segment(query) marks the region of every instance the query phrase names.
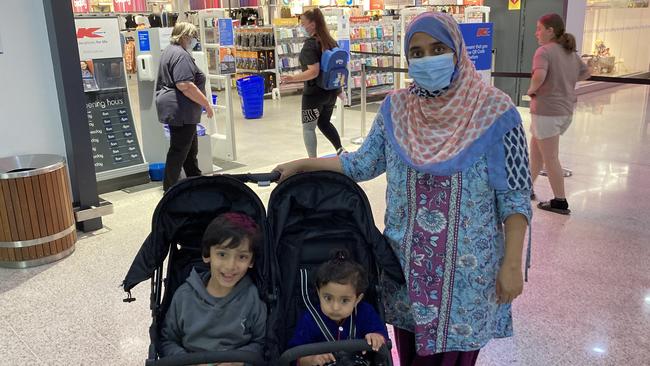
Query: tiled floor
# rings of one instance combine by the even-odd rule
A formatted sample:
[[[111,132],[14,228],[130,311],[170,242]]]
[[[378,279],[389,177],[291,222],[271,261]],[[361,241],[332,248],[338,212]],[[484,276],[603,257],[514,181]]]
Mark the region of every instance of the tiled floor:
[[[567,217],[536,210],[533,225],[533,267],[523,295],[514,303],[515,333],[513,338],[491,342],[481,353],[478,365],[646,365],[650,364],[650,201],[650,131],[650,87],[623,87],[581,97],[574,124],[562,140],[561,159],[575,174],[566,181],[573,214]],[[122,303],[123,293],[119,286],[139,246],[149,231],[151,214],[161,196],[159,188],[131,193],[117,192],[104,195],[115,207],[115,214],[105,218],[105,230],[81,237],[72,256],[54,264],[26,270],[0,269],[0,365],[84,365],[89,364],[140,365],[147,356],[149,315],[149,284],[138,285],[132,293],[138,300],[130,304]],[[237,120],[237,133],[240,161],[248,166],[241,170],[267,171],[278,162],[305,156],[298,115],[299,97],[284,97],[281,102],[268,100],[264,119],[251,121]],[[382,227],[385,181],[380,178],[362,185],[370,198],[378,225]],[[350,147],[349,138],[359,135],[358,111],[346,111],[345,145]],[[536,187],[537,195],[547,199],[551,192],[545,179],[541,177]],[[319,149],[322,154],[332,153],[331,147],[321,135]],[[267,200],[272,188],[255,188],[263,200]]]

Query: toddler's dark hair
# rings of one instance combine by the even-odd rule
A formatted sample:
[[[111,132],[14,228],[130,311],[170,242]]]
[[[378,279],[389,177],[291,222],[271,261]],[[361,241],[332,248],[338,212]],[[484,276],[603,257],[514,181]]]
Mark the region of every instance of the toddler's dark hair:
[[[250,251],[255,254],[261,238],[261,233],[259,227],[252,218],[245,214],[233,212],[227,212],[216,217],[207,227],[202,238],[201,246],[202,256],[206,258],[210,256],[210,248],[219,245],[231,238],[230,242],[223,248],[230,249],[238,247],[242,241],[248,239],[250,246]]]
[[[319,289],[331,282],[346,285],[352,285],[355,289],[357,296],[363,294],[368,288],[369,282],[367,273],[363,266],[351,260],[349,253],[345,250],[338,250],[333,255],[331,259],[321,265],[318,269],[316,275],[316,286]]]

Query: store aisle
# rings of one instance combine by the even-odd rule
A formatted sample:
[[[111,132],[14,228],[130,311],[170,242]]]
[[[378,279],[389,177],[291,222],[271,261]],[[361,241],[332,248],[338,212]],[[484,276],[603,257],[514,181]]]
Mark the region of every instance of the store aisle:
[[[623,87],[581,97],[574,124],[562,140],[561,159],[575,174],[566,181],[573,212],[570,218],[534,209],[532,269],[523,296],[514,303],[515,337],[492,342],[482,351],[478,365],[639,365],[647,363],[650,347],[647,331],[650,327],[650,275],[647,270],[650,259],[650,223],[647,218],[650,211],[650,131],[650,87]],[[99,363],[113,365],[140,365],[147,356],[149,315],[149,286],[146,282],[133,290],[136,302],[125,305],[119,284],[150,227],[151,215],[163,192],[156,188],[134,193],[115,192],[102,196],[115,204],[115,214],[105,218],[106,229],[80,239],[75,253],[61,262],[28,270],[0,270],[0,365],[70,365]],[[266,119],[250,121],[237,119],[237,139],[246,171],[267,171],[277,162],[305,156],[297,113],[298,97],[288,97],[279,102],[267,102]],[[370,198],[378,225],[383,227],[385,181],[381,177],[362,185]],[[346,116],[346,143],[358,134],[357,122],[350,111]],[[536,192],[544,200],[551,193],[545,178],[539,178]],[[267,201],[272,188],[255,188],[263,201]],[[323,137],[319,142],[319,153],[329,153],[330,147]]]

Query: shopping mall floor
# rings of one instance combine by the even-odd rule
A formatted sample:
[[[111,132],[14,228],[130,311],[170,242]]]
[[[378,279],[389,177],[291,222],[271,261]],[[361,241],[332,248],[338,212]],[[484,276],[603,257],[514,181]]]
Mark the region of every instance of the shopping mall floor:
[[[581,96],[574,124],[561,141],[561,159],[574,173],[566,182],[573,215],[563,216],[534,209],[532,267],[523,295],[514,302],[515,337],[490,342],[481,352],[477,365],[647,365],[650,359],[650,241],[650,162],[650,104],[650,87],[621,87]],[[119,286],[134,256],[150,229],[151,215],[163,192],[157,186],[128,193],[120,191],[102,195],[114,204],[114,214],[104,218],[105,228],[95,233],[81,235],[72,256],[53,264],[25,270],[0,269],[0,365],[75,365],[80,364],[139,365],[146,357],[149,343],[148,328],[151,322],[149,307],[149,283],[144,283],[134,289],[135,303],[123,303],[124,293]],[[246,121],[239,116],[236,123],[239,160],[247,165],[241,171],[268,171],[278,162],[301,157],[305,155],[298,115],[299,96],[290,96],[278,101],[267,101],[264,120]],[[378,227],[383,227],[385,179],[381,177],[362,185],[370,197]],[[359,111],[346,110],[345,146],[354,148],[348,141],[359,134]],[[550,189],[546,178],[540,178],[535,188],[540,198],[550,198]],[[334,152],[322,135],[319,139],[319,153],[326,154]],[[256,188],[265,202],[272,188]],[[528,126],[528,110],[521,110]]]

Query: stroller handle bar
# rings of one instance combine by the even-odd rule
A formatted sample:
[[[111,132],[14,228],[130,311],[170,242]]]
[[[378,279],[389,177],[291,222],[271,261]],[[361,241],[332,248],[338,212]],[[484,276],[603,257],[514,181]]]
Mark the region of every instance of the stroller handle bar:
[[[374,352],[366,340],[345,340],[343,341],[313,343],[299,346],[288,349],[281,356],[279,362],[279,366],[290,366],[292,362],[306,356],[338,352],[339,351],[343,351],[348,353],[369,352]],[[380,348],[379,353],[387,360],[386,365],[393,364],[389,361],[391,357],[389,350],[386,344]]]
[[[244,183],[254,183],[260,186],[268,186],[272,183],[279,181],[281,176],[280,172],[275,171],[268,173],[252,173],[238,174],[234,174],[228,175]]]
[[[257,366],[262,366],[267,365],[261,355],[252,352],[232,350],[230,351],[197,352],[170,356],[155,360],[147,360],[145,364],[147,366],[168,366],[191,365],[206,364],[226,362],[242,362],[246,364],[251,364]]]

